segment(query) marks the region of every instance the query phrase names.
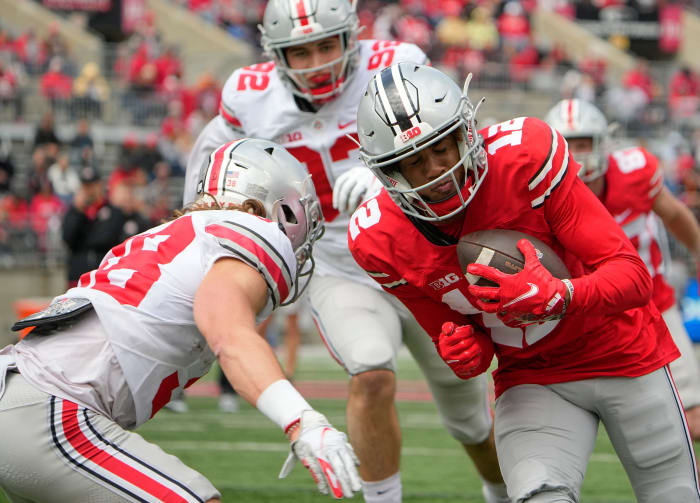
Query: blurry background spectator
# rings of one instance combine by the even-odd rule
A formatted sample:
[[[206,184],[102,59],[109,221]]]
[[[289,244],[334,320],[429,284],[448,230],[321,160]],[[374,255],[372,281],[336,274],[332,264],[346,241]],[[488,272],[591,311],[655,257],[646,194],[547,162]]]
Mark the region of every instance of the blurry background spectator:
[[[76,117],[80,117],[101,118],[103,106],[109,98],[110,94],[109,86],[106,80],[100,73],[98,65],[93,62],[88,62],[84,66],[73,84],[73,94],[74,98],[73,111]]]
[[[51,104],[53,109],[58,112],[68,112],[70,108],[72,92],[73,79],[63,68],[63,59],[59,56],[54,56],[50,61],[49,67],[48,71],[41,76],[40,83],[40,89],[42,96],[48,100]]]
[[[103,256],[113,247],[131,236],[144,231],[151,227],[152,222],[142,215],[143,203],[127,181],[122,181],[116,184],[112,194],[108,199],[99,173],[93,167],[83,167],[79,174],[81,183],[62,221],[62,237],[69,250],[67,275],[69,286],[75,286],[81,275],[98,267]]]
[[[55,194],[61,201],[64,206],[68,206],[80,184],[80,180],[76,171],[70,164],[70,158],[67,152],[59,153],[57,160],[48,169],[47,176]]]

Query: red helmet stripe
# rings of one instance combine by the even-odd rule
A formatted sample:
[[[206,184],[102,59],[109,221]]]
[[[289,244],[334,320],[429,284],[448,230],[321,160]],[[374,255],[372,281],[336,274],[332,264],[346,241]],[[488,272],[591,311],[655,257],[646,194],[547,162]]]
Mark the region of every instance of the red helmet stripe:
[[[221,172],[224,168],[223,164],[225,153],[229,151],[230,147],[242,140],[241,139],[237,139],[219,147],[214,153],[214,161],[210,167],[209,171],[210,175],[210,178],[208,186],[208,192],[213,195],[217,195],[218,191],[219,181],[221,174]]]
[[[305,0],[296,0],[295,6],[297,11],[297,15],[300,22],[303,27],[309,24],[309,20],[307,16],[305,5]]]
[[[567,120],[569,129],[572,130],[574,129],[574,119],[573,114],[574,100],[570,99],[569,101],[568,99],[567,116]]]

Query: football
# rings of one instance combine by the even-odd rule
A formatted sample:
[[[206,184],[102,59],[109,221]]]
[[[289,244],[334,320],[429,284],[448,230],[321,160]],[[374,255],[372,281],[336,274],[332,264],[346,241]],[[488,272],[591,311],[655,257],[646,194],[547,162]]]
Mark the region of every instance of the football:
[[[508,274],[514,274],[522,270],[524,266],[524,256],[517,247],[518,240],[525,238],[529,240],[535,247],[538,257],[545,268],[554,276],[561,279],[571,277],[565,264],[549,246],[537,238],[518,231],[501,229],[490,229],[475,232],[462,236],[457,245],[457,255],[462,270],[468,282],[482,286],[498,286],[494,283],[484,278],[466,272],[467,265],[471,263],[478,263],[490,266]]]

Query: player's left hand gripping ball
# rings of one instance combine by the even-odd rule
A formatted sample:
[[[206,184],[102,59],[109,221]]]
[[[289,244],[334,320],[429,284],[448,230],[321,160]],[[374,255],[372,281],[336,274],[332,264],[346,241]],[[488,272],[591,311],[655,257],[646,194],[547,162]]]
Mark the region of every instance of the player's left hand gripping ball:
[[[469,264],[467,269],[469,273],[483,277],[498,284],[498,287],[489,287],[470,285],[469,292],[477,298],[476,303],[478,308],[484,312],[497,313],[499,317],[506,325],[519,327],[561,318],[565,312],[571,299],[567,295],[572,293],[561,279],[555,278],[541,263],[537,256],[534,246],[527,239],[522,239],[517,243],[518,249],[524,254],[525,264],[523,270],[515,274],[506,274],[494,268],[480,264]]]
[[[290,473],[297,459],[309,470],[321,494],[329,494],[338,500],[344,497],[351,498],[353,493],[361,490],[361,481],[356,468],[359,462],[345,434],[332,427],[325,416],[314,410],[304,410],[301,415],[299,436],[291,445],[291,451],[280,472],[279,478],[284,478]]]

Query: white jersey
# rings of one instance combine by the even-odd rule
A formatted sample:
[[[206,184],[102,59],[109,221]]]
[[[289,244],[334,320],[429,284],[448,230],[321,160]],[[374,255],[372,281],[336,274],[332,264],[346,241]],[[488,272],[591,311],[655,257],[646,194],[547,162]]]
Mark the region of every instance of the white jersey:
[[[241,137],[252,137],[272,140],[286,147],[297,159],[305,164],[312,176],[325,220],[325,234],[314,246],[315,274],[341,276],[376,287],[374,283],[356,264],[348,250],[347,241],[348,214],[339,214],[332,206],[332,192],[335,181],[342,173],[360,164],[358,145],[347,134],[357,140],[356,114],[358,105],[373,74],[397,61],[412,61],[419,64],[426,64],[427,57],[416,45],[391,41],[361,40],[357,68],[341,94],[314,113],[300,110],[292,94],[280,77],[273,62],[260,63],[234,71],[223,87],[220,114],[210,122],[198,138],[188,160],[184,198],[185,205],[192,202],[196,195],[196,188],[201,167],[208,161],[209,154],[222,143]]]
[[[290,242],[274,222],[239,211],[212,210],[194,212],[133,237],[111,250],[104,258],[99,268],[82,276],[79,285],[57,298],[80,297],[91,300],[102,328],[98,334],[71,333],[70,329],[45,336],[28,336],[11,349],[18,367],[28,381],[45,392],[80,403],[109,417],[126,429],[137,426],[147,420],[169,401],[174,391],[184,389],[206,373],[216,358],[195,324],[193,310],[194,297],[202,281],[216,260],[231,256],[249,264],[261,273],[268,285],[268,300],[264,309],[256,318],[259,323],[293,291],[296,267],[296,259]]]

